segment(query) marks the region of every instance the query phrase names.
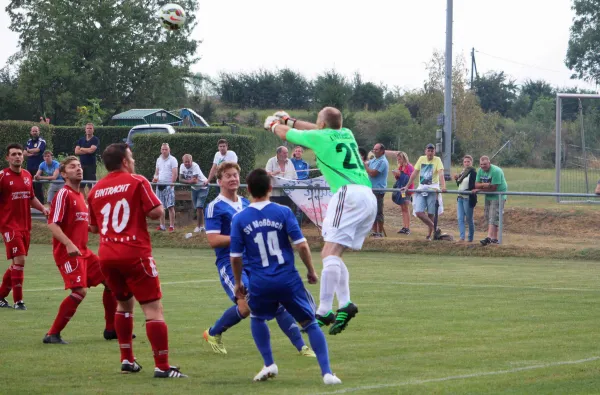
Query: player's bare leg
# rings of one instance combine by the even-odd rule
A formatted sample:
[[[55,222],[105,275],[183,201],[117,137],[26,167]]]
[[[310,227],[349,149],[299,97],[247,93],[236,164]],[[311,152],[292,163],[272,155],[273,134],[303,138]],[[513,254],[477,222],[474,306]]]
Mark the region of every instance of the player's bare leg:
[[[13,292],[14,309],[17,310],[27,310],[27,309],[23,301],[23,287],[24,277],[25,255],[21,255],[14,258],[11,273],[12,292]]]
[[[80,287],[71,289],[71,294],[64,299],[60,306],[56,317],[50,329],[43,339],[43,343],[48,344],[69,344],[61,338],[61,332],[66,326],[74,315],[78,307],[85,297],[88,289]]]
[[[146,320],[146,328],[147,336],[150,342],[153,352],[155,363],[154,378],[186,378],[187,376],[181,373],[177,367],[169,365],[168,354],[168,329],[164,319],[162,302],[157,300],[140,305],[144,313]],[[119,340],[120,343],[120,335]]]
[[[12,308],[11,304],[6,300],[6,296],[7,297],[11,291],[12,287],[12,261],[8,268],[5,272],[2,278],[2,282],[0,286],[0,308]]]
[[[169,215],[169,220],[170,226],[169,230],[172,231],[174,230],[175,224],[175,207],[173,206],[168,209]]]

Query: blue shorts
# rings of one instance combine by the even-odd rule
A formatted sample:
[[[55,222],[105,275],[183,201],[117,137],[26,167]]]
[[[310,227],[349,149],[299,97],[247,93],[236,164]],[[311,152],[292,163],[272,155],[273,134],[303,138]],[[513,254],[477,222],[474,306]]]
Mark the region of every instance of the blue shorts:
[[[208,188],[206,189],[200,189],[196,190],[192,189],[192,201],[194,205],[194,208],[198,209],[200,208],[204,208],[205,202],[208,195]]]
[[[423,212],[427,212],[428,214],[435,215],[435,208],[436,196],[437,196],[435,192],[428,192],[426,196],[422,196],[422,192],[414,192],[413,203],[415,213]]]
[[[237,303],[237,299],[234,292],[234,287],[235,283],[232,268],[230,264],[225,264],[218,268],[221,284],[227,295],[233,303]],[[244,269],[242,272],[242,282],[247,290],[249,287],[249,280],[247,274]]]
[[[298,278],[291,281],[269,281],[267,285],[263,282],[256,281],[251,284],[249,291],[248,303],[251,311],[251,317],[267,320],[273,319],[281,305],[288,311],[297,322],[314,321],[316,309],[313,297],[305,287],[299,275],[296,275]]]

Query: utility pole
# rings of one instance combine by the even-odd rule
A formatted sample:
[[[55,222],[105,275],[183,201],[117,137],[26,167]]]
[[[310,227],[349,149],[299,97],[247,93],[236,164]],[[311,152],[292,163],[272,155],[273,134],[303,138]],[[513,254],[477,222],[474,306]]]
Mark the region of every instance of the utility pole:
[[[478,76],[476,63],[475,54],[475,50],[476,49],[472,48],[471,55],[472,62],[471,63],[471,82],[470,86],[472,90],[473,87],[474,77],[477,76]]]
[[[453,0],[447,0],[446,36],[445,65],[445,84],[444,107],[444,124],[442,160],[445,170],[445,177],[449,178],[451,169],[452,133],[452,64],[453,63],[452,48]]]

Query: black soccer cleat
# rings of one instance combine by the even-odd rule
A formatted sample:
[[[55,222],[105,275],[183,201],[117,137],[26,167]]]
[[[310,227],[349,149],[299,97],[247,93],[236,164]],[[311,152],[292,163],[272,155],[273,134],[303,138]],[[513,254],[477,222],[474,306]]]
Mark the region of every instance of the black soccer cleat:
[[[170,366],[169,370],[165,371],[158,369],[160,368],[155,368],[154,373],[154,378],[187,378],[188,376],[180,372],[179,368],[178,368],[174,366]]]
[[[358,312],[358,307],[351,302],[348,302],[344,307],[337,310],[335,322],[330,329],[329,332],[330,335],[336,335],[340,333],[345,330],[349,322]]]
[[[124,374],[137,373],[141,371],[142,370],[142,366],[135,359],[132,363],[127,360],[123,360],[122,362],[121,369],[121,373]]]
[[[334,323],[336,319],[336,315],[332,312],[334,311],[329,311],[326,315],[322,316],[318,314],[315,315],[316,320],[319,326],[319,327],[328,326],[333,323]]]
[[[104,339],[107,340],[116,340],[118,339],[116,331],[110,331],[105,329],[103,335]],[[135,339],[137,335],[133,334],[132,334],[132,339]]]
[[[12,308],[12,307],[8,301],[4,298],[0,298],[0,308]]]
[[[43,343],[46,344],[70,344],[61,338],[60,333],[58,334],[54,334],[52,335],[46,334],[44,338],[43,339]]]
[[[14,304],[14,309],[17,310],[27,310],[27,309],[23,301],[20,301]]]

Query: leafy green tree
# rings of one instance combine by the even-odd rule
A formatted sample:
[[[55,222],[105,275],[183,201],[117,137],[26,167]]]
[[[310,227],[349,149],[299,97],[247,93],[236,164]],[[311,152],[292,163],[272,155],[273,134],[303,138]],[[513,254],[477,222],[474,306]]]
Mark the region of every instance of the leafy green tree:
[[[360,74],[356,73],[354,77],[352,89],[353,91],[349,101],[350,106],[353,110],[357,110],[380,111],[384,106],[384,89],[381,87],[369,82],[364,83]]]
[[[600,82],[600,59],[597,54],[600,53],[600,26],[597,19],[600,18],[600,0],[573,0],[572,9],[575,14],[570,31],[570,35],[565,62],[566,66],[570,69],[574,71],[572,78],[578,78],[597,83]]]
[[[313,84],[314,88],[314,104],[316,108],[321,108],[327,106],[332,106],[342,110],[347,107],[350,98],[352,94],[352,88],[345,77],[341,74],[334,70],[329,70],[317,76],[317,77]]]
[[[83,126],[88,123],[92,123],[97,126],[102,125],[107,114],[101,107],[100,104],[101,100],[96,98],[97,99],[88,99],[89,106],[81,106],[77,107],[78,118],[74,126]]]
[[[69,0],[11,0],[6,9],[11,21],[10,29],[19,34],[20,51],[18,58],[20,62],[19,86],[29,100],[38,103],[38,112],[51,114],[54,122],[58,124],[72,122],[76,119],[75,107],[90,97],[100,98],[104,106],[111,114],[130,107],[158,106],[167,108],[177,106],[186,96],[185,79],[189,74],[189,68],[197,59],[195,55],[198,43],[190,38],[190,33],[196,24],[194,14],[197,9],[197,2],[192,0],[178,0],[179,4],[187,10],[188,18],[183,30],[173,32],[167,31],[158,23],[155,14],[162,2],[155,0],[80,0],[75,3]]]
[[[484,112],[497,112],[504,116],[508,114],[512,104],[516,97],[517,87],[514,80],[508,79],[504,72],[497,72],[493,71],[475,79],[472,87],[479,99],[481,107]]]

